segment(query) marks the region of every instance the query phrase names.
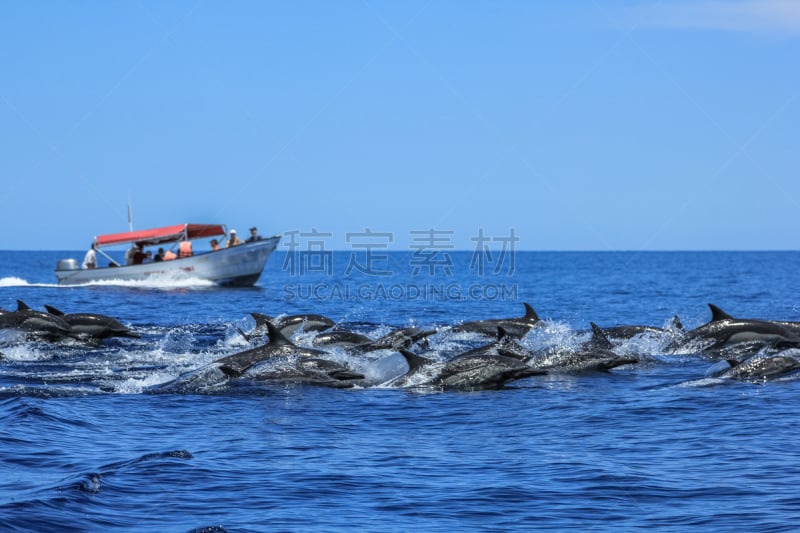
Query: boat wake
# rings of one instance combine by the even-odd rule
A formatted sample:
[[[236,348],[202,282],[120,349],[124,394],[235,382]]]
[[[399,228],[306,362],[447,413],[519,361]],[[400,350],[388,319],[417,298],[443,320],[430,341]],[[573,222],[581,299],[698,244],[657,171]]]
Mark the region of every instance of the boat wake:
[[[191,289],[199,289],[212,287],[216,287],[216,284],[208,280],[183,276],[159,276],[146,280],[127,280],[115,279],[89,282],[84,284],[76,285],[70,285],[70,287],[90,287],[107,286],[146,289],[172,290]]]
[[[0,278],[0,288],[7,287],[46,287],[50,288],[57,287],[60,285],[49,283],[31,283],[24,279],[17,277],[8,277]]]
[[[216,286],[212,281],[184,276],[160,276],[145,280],[127,280],[115,279],[89,282],[81,284],[62,285],[51,283],[32,283],[22,278],[16,277],[8,277],[0,278],[0,288],[15,287],[60,288],[93,287],[120,287],[144,289],[173,290],[196,289],[202,289]]]

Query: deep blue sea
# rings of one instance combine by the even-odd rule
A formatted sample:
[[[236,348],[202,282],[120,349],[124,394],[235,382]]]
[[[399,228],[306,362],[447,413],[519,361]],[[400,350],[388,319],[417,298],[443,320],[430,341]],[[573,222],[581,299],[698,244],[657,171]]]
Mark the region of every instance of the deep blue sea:
[[[546,324],[522,340],[529,345],[575,343],[592,322],[602,326],[630,324],[664,326],[677,314],[687,329],[709,321],[711,302],[735,316],[800,321],[800,252],[524,252],[487,258],[460,251],[434,257],[397,252],[359,258],[345,252],[303,259],[276,252],[255,288],[217,288],[191,282],[175,287],[130,283],[64,287],[55,285],[54,264],[62,257],[82,258],[83,251],[68,252],[0,252],[0,308],[14,311],[19,298],[36,310],[48,303],[70,313],[93,312],[113,316],[143,335],[138,339],[108,339],[96,347],[74,341],[47,343],[0,331],[0,530],[7,531],[277,531],[630,530],[797,531],[800,514],[800,379],[742,382],[708,376],[717,361],[697,353],[666,353],[662,342],[646,336],[629,340],[619,350],[637,355],[639,363],[597,373],[536,376],[513,382],[500,389],[468,392],[397,388],[377,384],[406,372],[403,358],[389,351],[350,361],[335,349],[331,356],[356,366],[377,385],[347,389],[266,383],[232,386],[210,393],[145,394],[148,389],[250,345],[236,330],[253,330],[252,311],[272,315],[320,313],[349,328],[374,337],[406,325],[435,329],[469,320],[522,316],[524,302],[531,303]],[[445,358],[480,340],[432,336],[430,352]],[[308,345],[315,334],[299,331],[292,340]]]

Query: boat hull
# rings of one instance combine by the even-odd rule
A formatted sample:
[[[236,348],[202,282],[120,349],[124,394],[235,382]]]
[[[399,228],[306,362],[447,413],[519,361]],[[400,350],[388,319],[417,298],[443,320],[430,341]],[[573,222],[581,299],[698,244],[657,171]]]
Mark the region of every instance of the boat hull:
[[[55,272],[60,285],[75,285],[96,282],[125,281],[152,281],[196,279],[205,280],[221,286],[253,286],[261,275],[269,257],[276,247],[280,239],[280,234],[261,240],[215,251],[197,254],[190,257],[144,264],[90,269],[62,268],[76,262],[72,261],[60,261]]]

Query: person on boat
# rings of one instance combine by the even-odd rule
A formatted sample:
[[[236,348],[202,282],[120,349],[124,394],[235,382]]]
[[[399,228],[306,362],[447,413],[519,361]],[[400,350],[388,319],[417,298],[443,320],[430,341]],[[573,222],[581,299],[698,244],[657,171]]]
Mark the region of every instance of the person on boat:
[[[249,228],[250,233],[250,237],[245,241],[247,242],[253,242],[257,241],[262,240],[262,238],[258,233],[257,227],[253,227]]]
[[[185,240],[180,242],[179,247],[178,255],[180,258],[189,257],[193,255],[192,245],[191,241]]]
[[[133,253],[132,264],[137,265],[143,264],[146,257],[146,255],[143,250],[141,246],[137,244],[135,252]]]
[[[96,246],[93,242],[91,246],[87,252],[84,258],[82,266],[85,269],[92,269],[96,268],[97,264],[96,251]]]
[[[221,249],[219,245],[219,243],[217,239],[212,239],[210,242],[211,247],[212,251],[217,251]]]
[[[130,265],[134,264],[134,257],[137,251],[138,247],[137,245],[133,245],[128,249],[125,254],[125,265]]]
[[[173,260],[177,258],[177,255],[171,250],[167,250],[163,255],[163,260],[166,261]]]
[[[145,256],[143,260],[143,264],[150,263],[154,262],[153,261],[153,255],[151,250],[147,250],[145,253]]]
[[[159,248],[153,260],[155,262],[160,262],[164,260],[164,253],[165,253],[163,248]]]
[[[243,244],[242,240],[238,238],[237,233],[235,229],[231,229],[233,230],[230,230],[230,238],[228,239],[226,247],[231,247],[237,245]]]

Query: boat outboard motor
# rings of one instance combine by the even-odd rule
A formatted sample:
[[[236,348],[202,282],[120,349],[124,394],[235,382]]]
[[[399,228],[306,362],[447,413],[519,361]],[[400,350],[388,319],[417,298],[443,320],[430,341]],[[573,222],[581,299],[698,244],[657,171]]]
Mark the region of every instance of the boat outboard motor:
[[[62,271],[65,270],[78,270],[79,266],[77,260],[71,258],[68,259],[62,259],[57,262],[56,270]]]

